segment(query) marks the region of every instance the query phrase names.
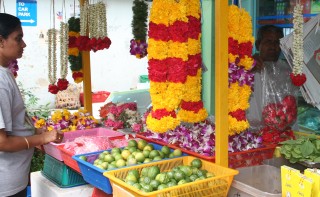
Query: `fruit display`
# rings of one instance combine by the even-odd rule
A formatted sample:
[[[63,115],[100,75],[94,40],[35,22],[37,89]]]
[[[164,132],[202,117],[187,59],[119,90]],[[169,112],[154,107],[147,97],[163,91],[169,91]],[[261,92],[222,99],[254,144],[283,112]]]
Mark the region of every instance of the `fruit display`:
[[[202,165],[202,161],[199,159],[193,159],[190,165],[180,165],[175,167],[168,171],[160,172],[160,168],[158,166],[154,166],[142,168],[140,172],[136,169],[129,170],[124,180],[123,181],[132,186],[142,191],[146,192],[150,192],[164,189],[170,187],[187,183],[197,181],[216,176],[214,174],[204,169],[201,169]]]
[[[161,160],[166,158],[170,158],[182,156],[182,150],[178,149],[173,150],[166,146],[162,146],[159,150],[155,149],[155,144],[149,143],[142,139],[139,140],[131,139],[128,141],[128,145],[123,148],[114,148],[107,150],[95,155],[87,155],[89,156],[82,155],[78,158],[86,161],[91,163],[95,166],[103,170],[108,170],[116,168],[120,168],[126,166],[127,166]]]

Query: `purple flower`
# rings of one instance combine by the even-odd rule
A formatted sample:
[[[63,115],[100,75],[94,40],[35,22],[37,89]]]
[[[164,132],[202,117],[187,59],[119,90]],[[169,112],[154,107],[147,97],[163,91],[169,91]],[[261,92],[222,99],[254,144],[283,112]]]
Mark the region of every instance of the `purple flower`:
[[[18,65],[17,62],[18,64],[17,60],[12,60],[8,63],[8,67],[16,78],[17,76],[17,72],[19,69]]]

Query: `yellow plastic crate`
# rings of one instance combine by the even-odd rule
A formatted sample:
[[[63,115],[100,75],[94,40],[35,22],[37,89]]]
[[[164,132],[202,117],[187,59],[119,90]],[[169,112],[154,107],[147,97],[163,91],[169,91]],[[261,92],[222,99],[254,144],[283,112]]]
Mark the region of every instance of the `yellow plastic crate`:
[[[152,197],[199,197],[197,196],[206,197],[218,197],[227,196],[229,189],[235,175],[240,173],[236,170],[220,166],[214,163],[208,161],[202,160],[202,169],[208,170],[210,172],[215,174],[215,177],[211,177],[206,179],[175,186],[171,187],[161,190],[150,192],[143,192],[128,184],[123,181],[130,170],[137,169],[140,173],[143,168],[154,166],[158,166],[161,172],[169,171],[173,168],[180,165],[190,165],[191,161],[197,157],[189,156],[165,160],[157,162],[148,163],[125,168],[121,169],[104,172],[103,175],[109,179],[113,188],[113,195],[116,197],[128,196],[139,197],[145,196]]]

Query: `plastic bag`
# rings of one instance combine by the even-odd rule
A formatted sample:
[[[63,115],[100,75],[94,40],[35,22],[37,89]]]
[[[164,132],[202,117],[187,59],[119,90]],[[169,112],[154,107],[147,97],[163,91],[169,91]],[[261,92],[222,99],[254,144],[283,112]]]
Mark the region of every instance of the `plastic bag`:
[[[262,116],[264,125],[283,131],[287,129],[293,125],[296,121],[297,117],[297,101],[296,97],[298,88],[292,84],[289,76],[290,72],[288,65],[287,67],[283,61],[278,61],[277,63],[271,62],[265,62],[266,66],[264,67],[262,76],[263,92],[263,105]]]
[[[289,75],[291,70],[288,64],[281,60],[276,61],[278,62],[264,62],[264,68],[260,72],[255,75],[254,88],[253,98],[251,98],[250,105],[249,114],[247,118],[250,124],[250,129],[256,131],[266,127],[276,130],[280,131],[284,131],[288,129],[293,126],[296,122],[297,116],[297,96],[299,88],[293,85],[290,79]]]

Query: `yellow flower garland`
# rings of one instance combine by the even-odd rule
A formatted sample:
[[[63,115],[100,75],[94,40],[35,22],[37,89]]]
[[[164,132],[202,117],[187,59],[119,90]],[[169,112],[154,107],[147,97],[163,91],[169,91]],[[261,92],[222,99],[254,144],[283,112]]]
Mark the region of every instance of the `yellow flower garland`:
[[[252,26],[251,17],[247,11],[234,5],[230,5],[228,12],[228,22],[229,38],[231,38],[239,44],[243,43],[252,45],[254,39],[252,35]],[[241,110],[246,111],[249,107],[249,99],[252,91],[250,86],[246,85],[242,85],[240,86],[238,82],[234,83],[231,83],[228,92],[228,104],[229,102],[228,111],[231,112],[236,112],[237,110]],[[229,135],[233,135],[244,131],[250,127],[248,120],[238,120],[231,115],[228,116],[229,130]],[[237,58],[241,58],[237,66],[242,66],[246,70],[251,70],[254,63],[253,58],[246,55],[244,57],[240,57],[239,54],[235,54],[229,53],[228,56],[229,63],[235,63]],[[230,45],[233,47],[238,47],[234,46]]]
[[[156,82],[151,80],[150,85],[150,93],[153,107],[153,111],[165,109],[167,112],[178,111],[177,118],[169,116],[165,116],[160,119],[161,120],[153,118],[151,114],[148,116],[146,121],[148,129],[149,129],[155,132],[165,132],[171,129],[173,129],[180,124],[180,120],[193,123],[205,120],[207,116],[207,111],[203,108],[196,113],[192,111],[188,111],[183,109],[179,109],[179,105],[182,100],[190,102],[197,102],[201,101],[201,69],[199,69],[196,76],[187,76],[187,79],[185,83],[176,83],[168,81],[164,82]],[[150,14],[150,22],[158,25],[160,24],[169,27],[177,21],[188,22],[191,16],[199,20],[200,20],[200,1],[196,0],[181,0],[178,2],[174,0],[154,0],[152,6]],[[201,35],[200,33],[197,39],[188,38],[187,42],[183,42],[156,40],[149,36],[148,45],[148,60],[165,60],[168,58],[179,58],[184,61],[188,61],[189,55],[197,55],[201,53]]]

